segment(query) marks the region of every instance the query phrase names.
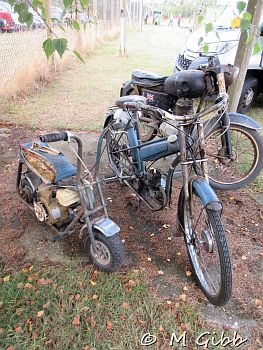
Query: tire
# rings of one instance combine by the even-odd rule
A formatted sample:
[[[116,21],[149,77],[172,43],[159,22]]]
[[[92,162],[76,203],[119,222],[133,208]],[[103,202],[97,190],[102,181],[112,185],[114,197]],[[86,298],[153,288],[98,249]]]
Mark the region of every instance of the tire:
[[[105,272],[113,272],[119,269],[123,263],[124,257],[124,247],[118,233],[110,237],[107,237],[100,232],[94,229],[94,236],[96,244],[100,251],[100,256],[96,257],[92,248],[91,242],[88,236],[86,243],[86,249],[91,259],[95,266],[96,266],[101,270]]]
[[[153,117],[149,115],[144,115],[144,117],[149,117],[149,123],[144,121],[140,121],[140,132],[141,140],[142,142],[146,142],[150,141],[156,136],[157,132],[156,128],[150,127],[148,125],[152,120]],[[135,89],[131,90],[130,90],[128,94],[125,96],[130,95],[137,95],[137,93]]]
[[[246,78],[244,83],[239,102],[237,110],[240,113],[246,113],[251,107],[258,93],[259,83],[258,84],[258,79],[252,76]]]
[[[231,138],[234,159],[230,160],[224,156],[224,149],[222,146],[220,136],[224,130],[219,127],[209,131],[205,136],[206,142],[206,149],[208,161],[208,169],[210,184],[213,188],[223,190],[233,190],[241,188],[253,182],[260,173],[263,167],[263,140],[260,134],[255,130],[247,128],[242,126],[230,124]]]
[[[230,299],[232,292],[232,271],[229,251],[219,211],[213,210],[203,206],[200,196],[194,190],[193,194],[192,213],[190,213],[189,204],[185,201],[183,188],[180,194],[178,208],[178,218],[184,233],[185,242],[189,258],[197,283],[206,297],[213,305],[220,306],[225,305]],[[194,227],[194,233],[192,233],[192,227]],[[206,263],[207,268],[203,267]],[[212,272],[210,274],[208,270]]]

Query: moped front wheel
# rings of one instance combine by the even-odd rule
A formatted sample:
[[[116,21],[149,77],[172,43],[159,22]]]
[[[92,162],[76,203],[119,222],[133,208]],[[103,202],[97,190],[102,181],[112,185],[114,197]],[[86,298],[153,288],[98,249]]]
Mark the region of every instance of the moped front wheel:
[[[210,183],[210,185],[214,188],[222,190],[233,190],[241,188],[253,182],[260,173],[263,166],[263,141],[261,135],[255,130],[243,127],[244,126],[230,124],[230,133],[232,148],[232,158],[227,157],[225,148],[222,144],[222,137],[224,137],[224,129],[218,127],[212,130],[205,135],[206,143],[206,150],[208,161],[208,168]]]
[[[118,233],[110,237],[107,237],[100,232],[94,229],[95,244],[97,249],[97,254],[94,250],[91,243],[91,239],[87,238],[85,246],[87,251],[90,256],[93,263],[101,270],[107,272],[113,272],[119,269],[123,263],[124,257],[124,247]]]
[[[209,209],[203,205],[202,200],[198,193],[193,192],[191,202],[186,200],[182,189],[180,194],[178,208],[178,216],[179,222],[184,233],[184,237],[190,262],[198,284],[208,300],[214,305],[219,306],[225,305],[230,299],[232,292],[232,273],[230,257],[228,246],[220,216],[220,211]]]

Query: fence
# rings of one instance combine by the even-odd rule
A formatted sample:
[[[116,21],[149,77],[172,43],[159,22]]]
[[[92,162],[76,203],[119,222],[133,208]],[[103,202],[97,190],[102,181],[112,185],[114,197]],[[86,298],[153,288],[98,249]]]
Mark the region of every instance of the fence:
[[[76,58],[72,52],[67,51],[61,60],[56,54],[53,60],[47,61],[42,46],[43,42],[48,36],[47,30],[42,24],[42,28],[39,28],[35,25],[29,29],[16,31],[11,33],[0,33],[0,96],[8,96],[25,91],[33,84],[39,81],[49,79],[52,75],[52,70],[61,71],[71,61]],[[92,52],[99,43],[106,37],[113,37],[118,34],[120,22],[120,5],[123,2],[119,0],[90,0],[90,4],[87,13],[80,17],[85,24],[79,32],[73,30],[70,24],[70,20],[67,21],[66,32],[62,31],[58,26],[53,28],[54,33],[60,37],[65,37],[68,41],[68,47],[72,50],[77,50],[83,53]],[[132,27],[138,27],[139,23],[139,1],[130,0],[126,0],[126,12],[127,24]],[[51,4],[51,17],[55,16],[59,17],[63,10],[54,6],[56,4]]]

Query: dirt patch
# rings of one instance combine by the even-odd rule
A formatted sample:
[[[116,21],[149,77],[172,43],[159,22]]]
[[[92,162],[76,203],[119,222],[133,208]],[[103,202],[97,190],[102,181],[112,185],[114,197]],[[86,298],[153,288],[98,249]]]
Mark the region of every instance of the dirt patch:
[[[193,276],[187,276],[186,271],[191,270],[183,240],[180,236],[175,238],[177,201],[180,188],[179,180],[174,183],[173,201],[171,207],[157,213],[151,212],[143,205],[138,207],[137,202],[127,189],[118,183],[109,184],[104,188],[109,207],[109,215],[121,228],[121,236],[125,243],[127,255],[124,271],[131,268],[144,270],[148,279],[148,284],[154,294],[167,300],[178,299],[187,301],[196,304],[202,315],[209,321],[226,327],[237,328],[254,329],[256,336],[263,327],[263,310],[257,299],[262,300],[263,279],[262,272],[263,241],[262,236],[262,215],[260,211],[261,207],[255,201],[253,192],[248,189],[225,193],[218,193],[224,208],[223,218],[231,253],[233,268],[233,299],[223,308],[215,308],[206,301],[202,293],[195,285]],[[86,258],[83,253],[81,245],[76,237],[72,237],[62,242],[52,242],[52,234],[50,230],[35,219],[33,213],[20,202],[16,194],[15,188],[18,148],[19,143],[30,140],[42,132],[40,130],[26,129],[3,124],[0,127],[0,158],[1,162],[0,175],[0,185],[2,190],[0,194],[0,223],[1,227],[0,240],[1,267],[19,266],[30,260],[47,260],[69,264],[72,260],[84,262]],[[90,166],[95,160],[97,134],[83,134],[85,160]],[[104,160],[100,174],[110,173]]]

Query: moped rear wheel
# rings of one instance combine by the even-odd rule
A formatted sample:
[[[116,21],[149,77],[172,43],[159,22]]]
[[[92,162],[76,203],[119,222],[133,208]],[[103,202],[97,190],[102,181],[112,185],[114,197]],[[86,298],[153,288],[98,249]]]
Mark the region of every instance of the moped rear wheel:
[[[263,143],[262,138],[257,131],[237,125],[230,124],[230,133],[233,155],[232,159],[229,159],[226,155],[226,150],[222,145],[221,135],[225,130],[219,127],[205,134],[206,144],[206,150],[208,161],[208,166],[210,185],[214,188],[222,190],[233,190],[241,188],[253,182],[260,173],[263,166]]]
[[[190,262],[194,272],[198,284],[209,301],[216,306],[221,306],[227,303],[231,297],[232,289],[232,273],[230,257],[226,238],[221,220],[219,211],[204,207],[200,196],[194,191],[192,197],[192,202],[185,200],[183,189],[180,194],[178,208],[178,218],[181,226],[184,232],[184,237]]]

